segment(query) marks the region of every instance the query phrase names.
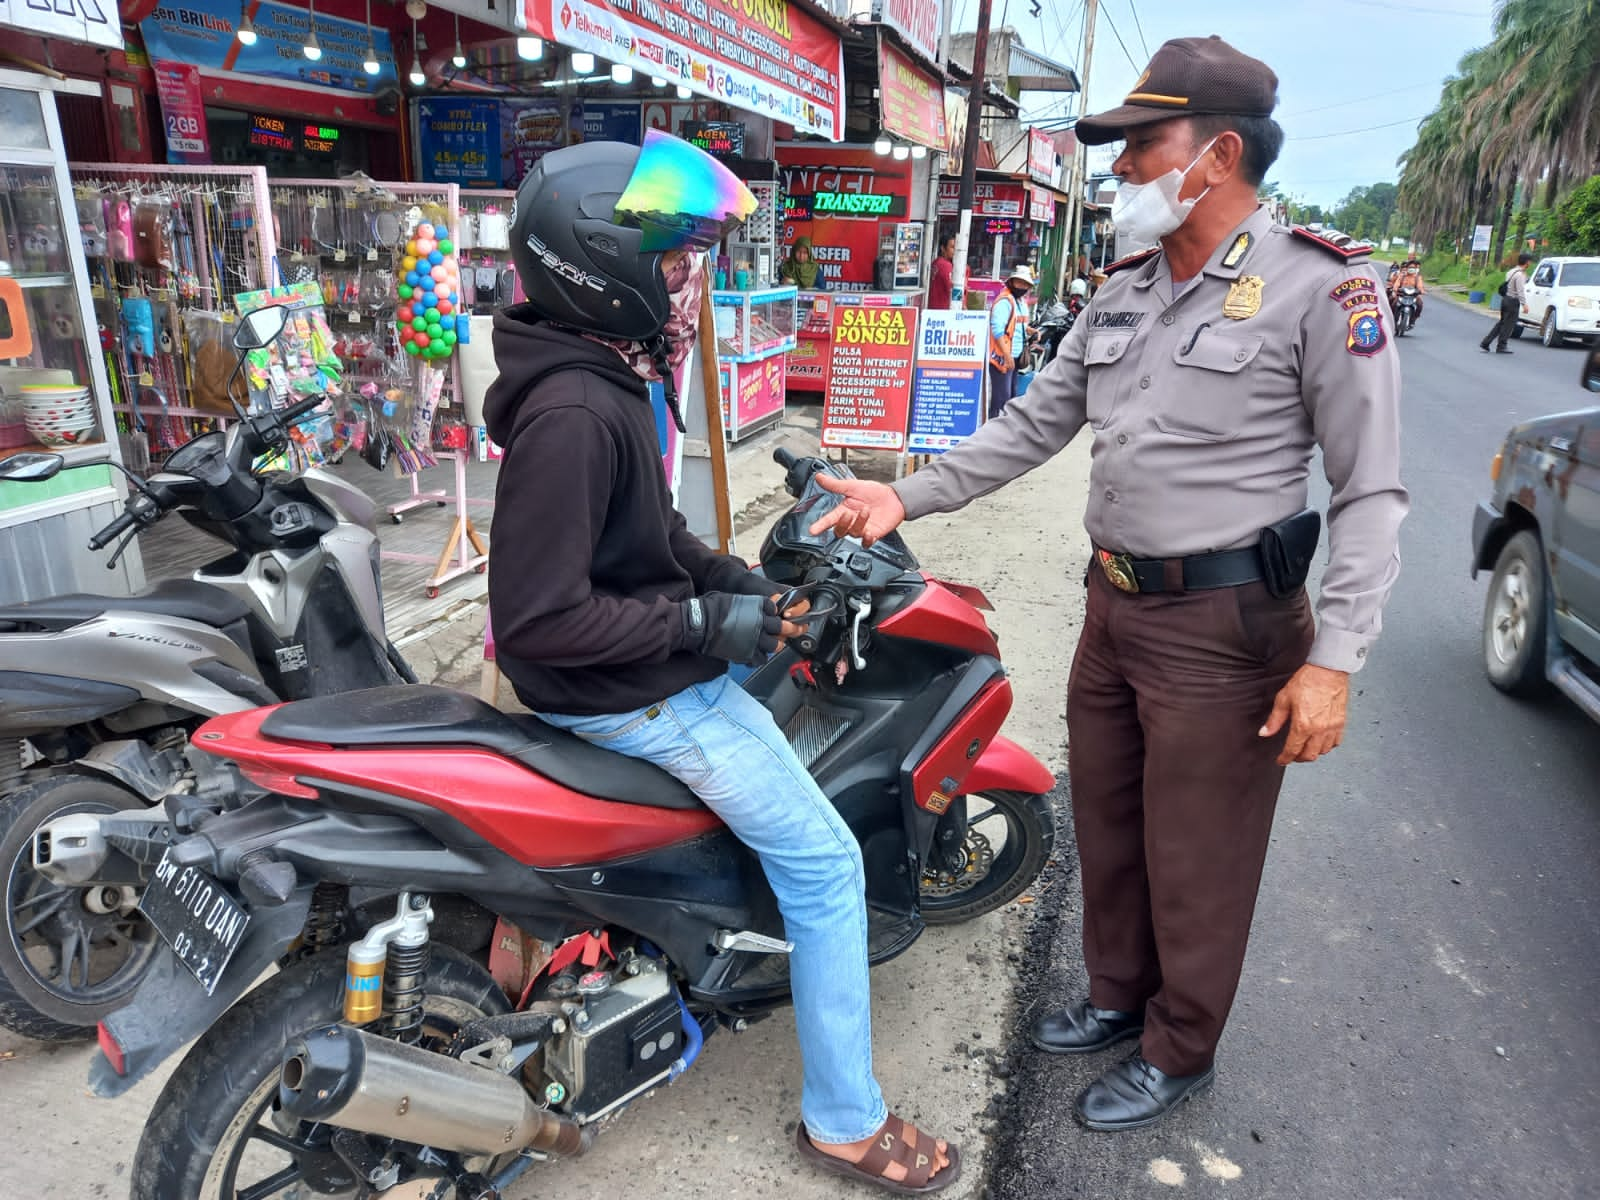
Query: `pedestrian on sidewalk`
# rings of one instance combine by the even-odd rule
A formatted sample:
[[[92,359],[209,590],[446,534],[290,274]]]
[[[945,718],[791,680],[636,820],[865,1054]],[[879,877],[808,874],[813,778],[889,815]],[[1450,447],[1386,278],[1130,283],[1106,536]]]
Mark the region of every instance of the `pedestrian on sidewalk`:
[[[932,265],[928,293],[928,307],[936,312],[950,309],[952,303],[953,281],[953,262],[957,239],[953,235],[945,238],[940,246],[938,255]]]
[[[1505,279],[1498,289],[1501,305],[1497,319],[1489,332],[1480,343],[1480,349],[1486,352],[1490,349],[1490,342],[1498,338],[1497,353],[1512,354],[1508,342],[1517,327],[1521,309],[1524,303],[1527,278],[1526,267],[1534,261],[1530,253],[1524,252],[1518,254],[1517,265],[1507,271]]]
[[[1034,284],[1031,268],[1020,264],[1012,270],[1006,282],[1006,287],[996,298],[990,309],[991,332],[988,371],[989,393],[988,415],[990,419],[998,417],[1015,394],[1015,386],[1027,340],[1028,310],[1026,297]]]
[[[909,518],[956,510],[1044,463],[1088,425],[1093,441],[1086,526],[1093,540],[1086,613],[1068,684],[1069,771],[1083,894],[1083,944],[1090,993],[1033,1023],[1032,1042],[1049,1053],[1090,1053],[1139,1037],[1139,1050],[1092,1082],[1073,1105],[1078,1120],[1094,1130],[1127,1130],[1149,1125],[1213,1080],[1215,1054],[1236,992],[1284,768],[1329,754],[1344,737],[1350,676],[1367,662],[1398,567],[1398,530],[1409,503],[1399,474],[1399,360],[1384,328],[1388,310],[1365,246],[1344,247],[1277,225],[1256,194],[1284,139],[1273,119],[1278,79],[1267,66],[1212,36],[1166,42],[1121,108],[1077,122],[1077,137],[1088,146],[1126,140],[1113,170],[1123,181],[1113,212],[1118,228],[1154,248],[1117,264],[1056,355],[1009,413],[930,466],[894,484],[817,479],[846,498],[813,527],[875,540]],[[1329,557],[1314,616],[1303,584],[1321,532],[1319,514],[1306,509],[1309,465],[1318,446],[1331,487]]]

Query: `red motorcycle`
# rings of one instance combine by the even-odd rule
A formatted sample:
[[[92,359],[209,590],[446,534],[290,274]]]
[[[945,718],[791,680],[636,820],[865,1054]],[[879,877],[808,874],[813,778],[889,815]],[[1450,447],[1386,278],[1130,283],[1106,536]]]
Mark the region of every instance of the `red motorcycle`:
[[[217,717],[194,740],[270,794],[219,812],[177,807],[170,846],[142,845],[108,816],[101,829],[109,844],[159,863],[141,904],[167,945],[132,1004],[104,1019],[92,1080],[100,1094],[120,1094],[190,1039],[200,1036],[155,1102],[134,1163],[133,1200],[282,1196],[295,1186],[318,1195],[490,1198],[538,1159],[581,1151],[600,1121],[688,1068],[719,1024],[736,1030],[790,1001],[783,923],[757,860],[684,786],[658,768],[443,688],[389,687]],[[1011,901],[1036,877],[1052,850],[1051,773],[999,732],[1013,700],[979,591],[926,577],[898,536],[868,547],[807,529],[836,500],[813,477],[844,468],[779,452],[796,503],[768,535],[761,563],[776,583],[812,601],[806,632],[744,682],[767,706],[859,840],[865,860],[872,963],[886,962],[910,946],[927,924],[967,920]],[[283,969],[244,995],[273,963]]]

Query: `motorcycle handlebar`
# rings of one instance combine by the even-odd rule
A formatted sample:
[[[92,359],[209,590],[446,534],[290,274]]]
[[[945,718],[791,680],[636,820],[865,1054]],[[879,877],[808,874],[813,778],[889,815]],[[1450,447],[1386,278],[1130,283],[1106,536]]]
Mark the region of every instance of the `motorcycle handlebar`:
[[[786,448],[779,446],[773,453],[773,461],[786,470],[791,469],[797,462],[796,456]]]

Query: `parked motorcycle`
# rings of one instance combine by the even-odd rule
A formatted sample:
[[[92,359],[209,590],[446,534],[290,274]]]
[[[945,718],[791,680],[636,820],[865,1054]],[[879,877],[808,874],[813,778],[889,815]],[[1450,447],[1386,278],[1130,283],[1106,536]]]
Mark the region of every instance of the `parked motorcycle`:
[[[193,747],[229,762],[269,794],[211,816],[164,851],[142,905],[164,941],[134,1001],[104,1019],[91,1082],[100,1095],[119,1095],[198,1035],[155,1103],[133,1164],[133,1200],[276,1194],[296,1181],[319,1194],[491,1199],[539,1158],[579,1153],[608,1116],[688,1070],[719,1025],[738,1029],[790,1001],[784,924],[757,860],[687,788],[655,765],[615,754],[528,716],[513,716],[446,688],[384,688],[216,717],[199,730]],[[929,923],[967,920],[1005,905],[1033,881],[1052,851],[1051,773],[999,732],[1013,699],[980,591],[926,577],[898,535],[868,547],[807,530],[836,500],[814,478],[846,469],[777,452],[796,502],[770,532],[760,558],[777,585],[811,601],[804,634],[746,679],[859,840],[865,864],[871,962],[880,965],[907,949]],[[498,922],[486,962],[446,944],[428,924],[435,904],[467,899]],[[400,893],[389,919],[352,931],[347,892],[362,886]],[[37,864],[51,878],[63,869],[46,851]],[[275,962],[284,968],[243,994]]]
[[[0,782],[0,866],[5,924],[0,943],[0,1024],[32,1038],[57,1041],[92,1036],[97,1020],[129,998],[155,952],[154,933],[136,907],[152,863],[115,852],[91,887],[81,871],[47,881],[32,870],[36,829],[75,813],[86,834],[64,825],[52,852],[64,863],[95,837],[91,814],[117,813],[157,837],[171,834],[163,799],[234,791],[239,781],[230,771],[195,772],[184,755],[192,731],[206,718],[283,701],[415,679],[385,636],[373,501],[332,474],[312,469],[296,479],[253,474],[252,460],[286,446],[290,426],[322,401],[315,396],[284,410],[245,417],[227,431],[202,434],[174,452],[148,481],[132,475],[122,514],[91,538],[91,549],[102,549],[122,537],[109,559],[113,565],[134,536],[172,511],[233,548],[233,553],[198,569],[190,580],[164,581],[135,596],[66,595],[0,608],[0,742],[7,768]],[[268,307],[241,322],[234,342],[240,353],[271,343],[282,330],[284,309]],[[18,454],[0,463],[0,479],[42,482],[65,468],[58,454]],[[24,748],[35,762],[22,770]]]
[[[1396,337],[1402,337],[1415,327],[1420,307],[1420,294],[1417,286],[1405,285],[1396,290],[1394,305],[1394,314]]]
[[[1075,295],[1065,303],[1059,300],[1051,300],[1042,304],[1035,313],[1031,324],[1032,334],[1030,366],[1032,371],[1038,372],[1054,358],[1063,340],[1072,327],[1081,308],[1081,303]]]

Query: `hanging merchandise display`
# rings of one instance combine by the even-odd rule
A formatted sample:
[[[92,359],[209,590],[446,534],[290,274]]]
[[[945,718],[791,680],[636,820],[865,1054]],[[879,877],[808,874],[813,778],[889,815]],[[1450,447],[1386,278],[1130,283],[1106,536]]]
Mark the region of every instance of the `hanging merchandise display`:
[[[135,468],[229,418],[248,398],[238,381],[230,382],[234,360],[231,338],[235,296],[268,286],[275,247],[268,213],[265,171],[259,168],[143,166],[123,164],[72,164],[77,230],[87,261],[99,338],[92,342],[104,356],[125,460]]]
[[[400,267],[404,274],[397,286],[396,330],[407,354],[431,362],[450,357],[459,339],[457,316],[460,305],[460,273],[453,241],[430,223],[422,222],[416,227],[414,235],[406,244]],[[462,321],[462,331],[470,334],[467,323]]]
[[[456,248],[459,265],[461,307],[472,315],[489,316],[524,299],[510,253],[509,220],[515,197],[514,191],[464,191],[461,195]]]

